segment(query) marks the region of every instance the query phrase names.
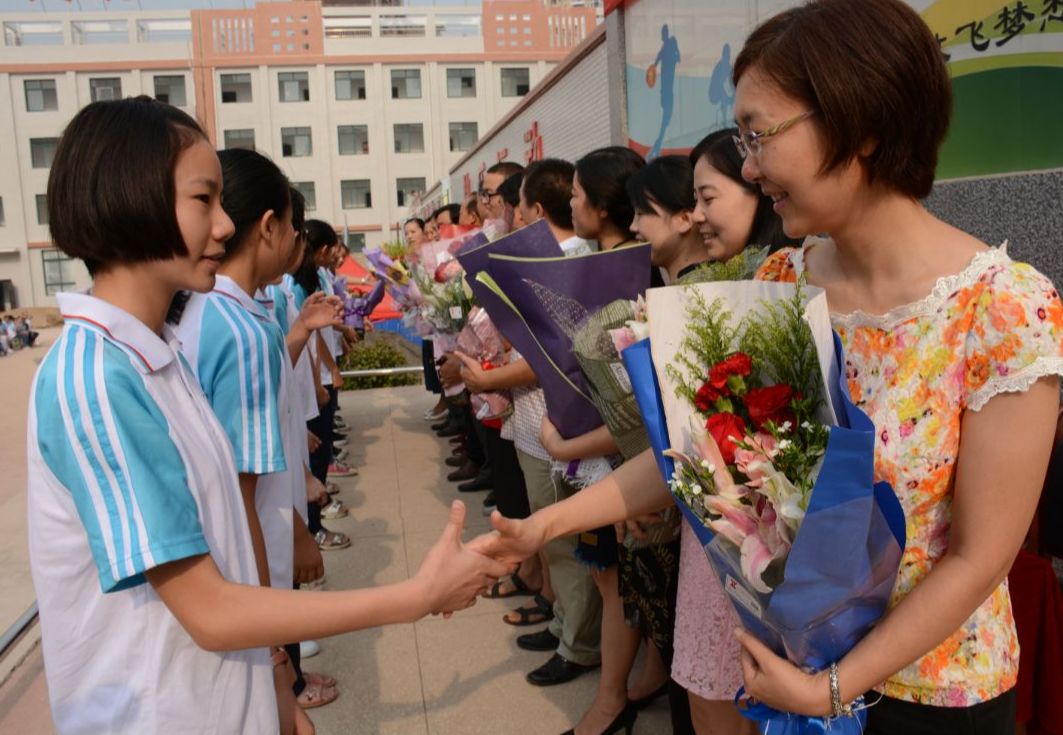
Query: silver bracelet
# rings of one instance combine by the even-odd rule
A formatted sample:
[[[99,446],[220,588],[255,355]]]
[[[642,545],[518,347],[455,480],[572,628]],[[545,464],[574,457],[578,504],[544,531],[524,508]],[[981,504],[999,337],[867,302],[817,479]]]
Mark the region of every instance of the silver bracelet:
[[[839,682],[838,669],[837,663],[831,663],[829,670],[829,682],[831,698],[832,717],[852,717],[853,713],[851,704],[842,704]]]

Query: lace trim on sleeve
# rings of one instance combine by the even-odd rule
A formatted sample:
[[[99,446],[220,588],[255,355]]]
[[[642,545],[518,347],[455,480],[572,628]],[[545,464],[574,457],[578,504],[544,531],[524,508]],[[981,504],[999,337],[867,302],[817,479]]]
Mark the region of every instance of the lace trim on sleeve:
[[[1047,357],[1043,356],[1038,358],[1033,362],[1015,373],[990,379],[980,388],[969,396],[967,402],[967,409],[973,411],[980,411],[990,399],[1002,393],[1019,393],[1027,391],[1032,384],[1041,378],[1050,375],[1063,375],[1063,357]]]

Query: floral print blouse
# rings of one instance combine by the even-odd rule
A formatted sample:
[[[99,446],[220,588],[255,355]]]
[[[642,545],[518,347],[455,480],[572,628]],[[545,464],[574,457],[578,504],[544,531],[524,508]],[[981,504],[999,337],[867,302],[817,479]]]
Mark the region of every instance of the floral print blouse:
[[[978,411],[996,394],[1026,391],[1039,377],[1063,374],[1063,305],[1051,282],[1031,266],[1010,260],[1003,246],[978,253],[961,273],[939,279],[931,293],[922,300],[896,308],[883,315],[832,314],[832,323],[844,346],[846,375],[852,400],[871,417],[876,427],[876,481],[889,481],[906,513],[907,543],[890,605],[894,606],[923,579],[947,550],[962,416],[966,410]],[[929,653],[888,679],[879,690],[889,697],[936,706],[965,707],[992,699],[1014,687],[1018,676],[1019,650],[1006,579],[957,631]],[[803,272],[804,250],[790,248],[774,253],[756,274],[761,280],[792,282]]]

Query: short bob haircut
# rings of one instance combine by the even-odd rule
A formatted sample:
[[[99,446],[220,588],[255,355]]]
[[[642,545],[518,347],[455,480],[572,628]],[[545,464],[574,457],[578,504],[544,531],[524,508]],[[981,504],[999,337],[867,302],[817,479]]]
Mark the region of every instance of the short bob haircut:
[[[823,129],[827,151],[820,173],[826,173],[860,157],[871,183],[877,182],[916,199],[926,198],[932,188],[940,147],[949,127],[952,103],[951,83],[938,41],[919,15],[901,0],[813,0],[768,19],[753,31],[735,60],[733,78],[735,85],[751,68],[763,73],[787,95],[800,100],[819,113],[812,121]],[[865,158],[860,151],[868,143],[875,147]]]
[[[773,200],[762,192],[758,186],[744,179],[741,172],[743,162],[733,139],[738,133],[737,128],[728,128],[709,134],[694,147],[689,155],[689,162],[692,170],[704,158],[708,164],[752,194],[758,199],[748,245],[767,247],[773,252],[783,247],[796,245],[803,241],[786,235],[780,218],[773,208]]]
[[[524,171],[523,169],[506,178],[497,188],[497,192],[501,195],[504,202],[511,207],[516,208],[519,204],[520,191],[524,176]]]
[[[620,146],[610,146],[590,152],[576,162],[575,172],[590,204],[596,208],[605,211],[609,220],[617,227],[626,232],[634,219],[634,209],[626,191],[626,183],[628,178],[646,164],[642,156],[630,149]]]
[[[626,184],[626,190],[636,212],[643,214],[654,213],[654,203],[670,214],[694,209],[695,205],[693,177],[693,164],[684,156],[661,156],[650,162],[644,167],[631,175]]]
[[[92,103],[83,108],[67,126],[58,144],[48,180],[47,198],[51,237],[58,248],[71,257],[83,260],[91,276],[107,268],[110,264],[147,262],[185,256],[188,252],[177,221],[174,173],[179,154],[197,142],[208,138],[193,117],[168,105],[143,96],[128,99]]]
[[[524,200],[530,206],[537,204],[541,205],[548,221],[563,230],[572,230],[573,226],[571,204],[572,188],[575,166],[567,161],[555,158],[546,158],[530,164],[526,170],[522,186]]]

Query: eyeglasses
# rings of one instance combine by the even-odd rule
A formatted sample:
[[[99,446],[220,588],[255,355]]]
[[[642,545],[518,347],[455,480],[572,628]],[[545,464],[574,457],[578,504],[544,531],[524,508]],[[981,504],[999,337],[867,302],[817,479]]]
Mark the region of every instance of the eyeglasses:
[[[478,196],[481,201],[485,203],[489,203],[493,198],[497,196],[501,196],[500,192],[488,190],[481,190],[478,192]]]
[[[816,110],[810,110],[788,119],[762,132],[749,131],[741,132],[736,136],[731,136],[742,159],[746,159],[750,155],[757,156],[761,153],[763,140],[784,132],[798,123],[816,114]]]

